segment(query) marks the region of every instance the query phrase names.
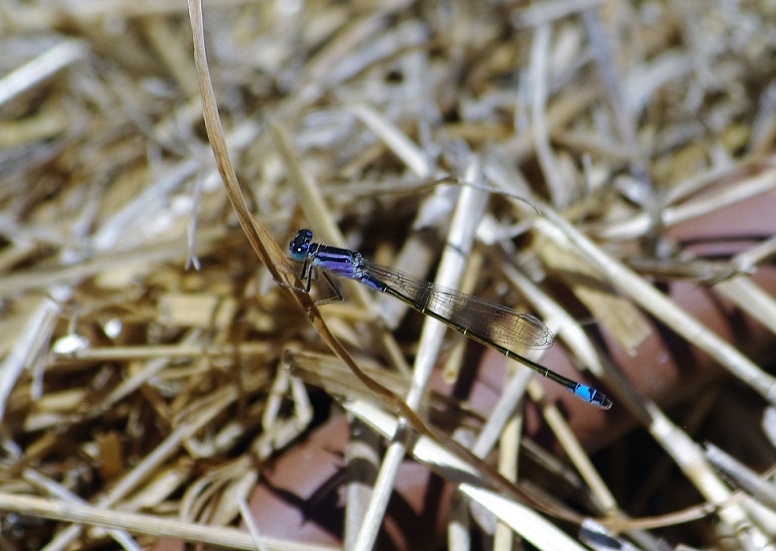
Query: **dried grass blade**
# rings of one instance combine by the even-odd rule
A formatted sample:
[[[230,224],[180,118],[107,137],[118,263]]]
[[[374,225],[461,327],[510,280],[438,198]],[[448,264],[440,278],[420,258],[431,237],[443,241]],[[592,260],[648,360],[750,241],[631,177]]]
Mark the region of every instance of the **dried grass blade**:
[[[415,431],[437,442],[443,442],[442,438],[431,429],[398,397],[374,381],[361,371],[341,343],[330,333],[309,294],[292,291],[303,286],[281,250],[264,227],[249,214],[228,155],[207,65],[204,44],[204,33],[200,1],[189,0],[190,17],[194,36],[195,55],[203,100],[204,118],[218,168],[239,221],[254,250],[270,271],[277,282],[283,283],[287,294],[296,302],[309,318],[321,337],[332,350],[351,370],[389,409],[404,418]],[[485,481],[489,484],[509,493],[528,499],[488,466],[475,458],[469,458],[480,463]],[[448,442],[459,454],[468,455],[467,451],[453,442]],[[564,513],[552,510],[553,514],[560,515]],[[536,507],[547,508],[535,502]],[[578,519],[574,514],[569,518]]]
[[[611,284],[687,340],[711,356],[734,375],[754,389],[772,404],[776,404],[776,379],[766,373],[731,345],[706,328],[697,320],[679,308],[668,298],[617,260],[607,254],[581,233],[552,211],[545,209],[543,218],[537,218],[535,226],[540,233],[562,247],[570,247],[572,251],[577,251],[604,275]]]
[[[66,522],[98,526],[108,529],[125,530],[132,533],[173,538],[191,542],[249,551],[255,551],[256,547],[251,535],[234,528],[213,527],[150,515],[111,510],[103,506],[82,505],[74,503],[66,504],[60,501],[0,492],[0,510],[17,512]],[[274,539],[264,538],[265,547],[273,551],[335,551],[339,548],[308,543],[298,543]]]

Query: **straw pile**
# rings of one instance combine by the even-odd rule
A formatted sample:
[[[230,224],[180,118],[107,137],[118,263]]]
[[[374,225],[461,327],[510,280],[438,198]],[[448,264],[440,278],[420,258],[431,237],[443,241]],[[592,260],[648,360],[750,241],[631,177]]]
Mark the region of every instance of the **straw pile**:
[[[0,327],[0,549],[180,549],[180,540],[240,549],[393,548],[518,548],[526,541],[541,549],[576,548],[580,541],[652,550],[679,545],[753,549],[765,547],[776,532],[776,492],[767,469],[774,464],[776,382],[766,370],[774,344],[776,272],[768,265],[776,243],[776,61],[776,11],[771,3],[550,1],[546,2],[208,2],[203,13],[179,1],[0,2]],[[559,338],[541,363],[608,393],[615,407],[599,410],[529,370],[430,324],[398,301],[344,281],[345,302],[317,308],[297,277],[301,266],[287,261],[287,241],[302,227],[313,228],[315,240],[355,249],[376,261],[539,316]],[[314,300],[332,295],[320,273],[312,286]]]

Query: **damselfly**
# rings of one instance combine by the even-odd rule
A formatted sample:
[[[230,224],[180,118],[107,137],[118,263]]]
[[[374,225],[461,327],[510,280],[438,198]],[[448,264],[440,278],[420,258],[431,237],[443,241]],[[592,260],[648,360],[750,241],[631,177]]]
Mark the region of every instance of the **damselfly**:
[[[550,347],[554,337],[548,328],[533,315],[524,313],[448,288],[443,287],[390,268],[372,263],[365,259],[357,252],[312,241],[313,233],[303,228],[288,245],[293,259],[302,262],[301,279],[306,282],[308,292],[318,270],[345,278],[353,279],[376,291],[388,294],[402,301],[421,313],[432,317],[477,342],[489,347],[553,380],[587,402],[604,409],[609,409],[613,403],[600,391],[565,377],[509,349],[505,345],[531,349],[544,349]]]

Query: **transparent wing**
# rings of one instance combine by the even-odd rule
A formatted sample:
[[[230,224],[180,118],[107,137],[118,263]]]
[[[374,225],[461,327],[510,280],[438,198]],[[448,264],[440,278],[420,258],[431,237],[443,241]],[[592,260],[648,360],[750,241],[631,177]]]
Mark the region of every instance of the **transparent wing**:
[[[399,271],[362,260],[361,268],[372,277],[391,287],[406,297],[420,309],[425,309],[449,320],[454,324],[477,336],[503,345],[531,349],[544,349],[550,347],[555,337],[546,326],[533,315],[519,312],[492,302],[448,288],[440,286]]]

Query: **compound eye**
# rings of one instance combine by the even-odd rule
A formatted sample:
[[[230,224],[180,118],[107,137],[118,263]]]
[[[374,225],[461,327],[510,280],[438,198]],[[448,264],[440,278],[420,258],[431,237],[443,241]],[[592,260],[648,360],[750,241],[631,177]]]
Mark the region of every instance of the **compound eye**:
[[[312,231],[304,229],[299,231],[293,240],[289,244],[289,249],[292,255],[296,257],[302,257],[307,255],[310,247],[310,243],[312,236]]]

